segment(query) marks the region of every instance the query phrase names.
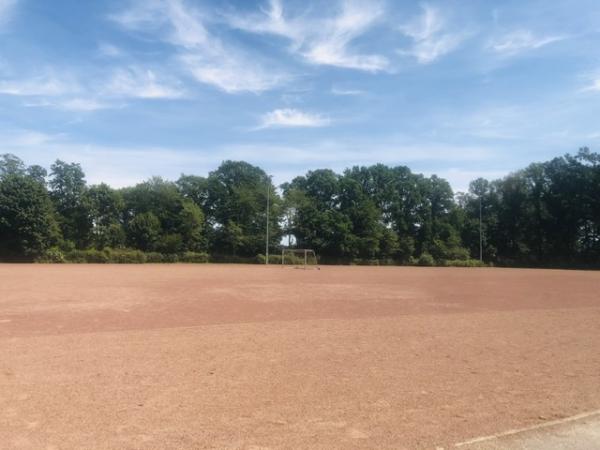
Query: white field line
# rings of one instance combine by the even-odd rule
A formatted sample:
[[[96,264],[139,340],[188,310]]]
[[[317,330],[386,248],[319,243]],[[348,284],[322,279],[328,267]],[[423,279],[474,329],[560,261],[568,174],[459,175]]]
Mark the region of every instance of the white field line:
[[[463,446],[482,442],[496,439],[521,433],[554,426],[575,421],[597,415],[600,415],[600,410],[596,410],[561,419],[551,421],[540,424],[527,427],[509,430],[501,433],[479,437],[455,444],[455,447],[461,447]]]

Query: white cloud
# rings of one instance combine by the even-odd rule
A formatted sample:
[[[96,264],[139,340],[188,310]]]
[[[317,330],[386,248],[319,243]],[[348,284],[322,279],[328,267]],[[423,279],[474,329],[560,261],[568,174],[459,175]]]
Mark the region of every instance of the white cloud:
[[[183,69],[199,82],[214,86],[228,93],[249,92],[259,93],[271,89],[285,82],[289,77],[271,64],[267,69],[267,63],[221,40],[206,29],[203,18],[199,12],[181,0],[145,1],[137,0],[133,8],[111,18],[129,30],[146,30],[177,48],[177,60]]]
[[[600,76],[599,78],[593,79],[589,85],[582,89],[585,92],[593,91],[600,92]]]
[[[567,39],[569,36],[561,35],[535,36],[530,30],[516,30],[496,38],[489,43],[488,47],[498,53],[506,55],[513,55],[525,51],[538,49],[547,45]]]
[[[399,27],[401,32],[412,40],[414,45],[409,49],[402,49],[397,52],[402,55],[407,55],[415,57],[420,64],[428,64],[453,51],[468,37],[468,33],[461,31],[452,32],[447,30],[447,21],[439,9],[424,3],[421,7],[423,11],[422,15]]]
[[[580,75],[579,78],[584,86],[578,92],[585,93],[590,93],[600,92],[600,70],[594,70],[586,72]]]
[[[174,99],[183,97],[184,93],[174,82],[170,82],[159,80],[155,73],[151,70],[145,70],[135,67],[117,69],[102,90],[104,94],[114,97],[124,97],[148,99]]]
[[[57,78],[52,75],[45,75],[29,79],[13,80],[6,80],[0,81],[0,94],[19,96],[57,96],[79,91],[80,87],[75,82]]]
[[[333,86],[330,92],[334,95],[343,96],[358,96],[365,95],[366,92],[362,90],[354,89],[346,89]]]
[[[183,97],[185,93],[176,81],[169,79],[161,79],[151,70],[143,70],[135,65],[125,68],[119,68],[113,71],[108,77],[104,76],[88,80],[87,84],[81,84],[77,78],[67,73],[59,73],[54,70],[48,70],[46,74],[31,78],[0,80],[0,94],[31,98],[23,105],[30,107],[46,107],[78,112],[123,107],[123,104],[117,104],[112,101],[102,101],[97,97],[98,93],[110,98],[174,99]]]
[[[277,109],[263,115],[260,127],[260,129],[276,127],[323,127],[330,124],[330,119],[319,114],[308,113],[296,109],[288,108]]]
[[[365,54],[354,51],[351,47],[352,42],[365,33],[381,19],[384,13],[384,9],[379,2],[360,2],[356,0],[341,0],[337,13],[331,17],[308,17],[304,15],[289,18],[285,16],[283,7],[280,0],[271,0],[268,8],[263,8],[262,15],[253,15],[248,17],[228,16],[230,26],[253,33],[278,35],[291,41],[290,51],[301,56],[304,60],[312,64],[333,66],[370,72],[376,72],[388,69],[389,63],[386,57],[376,54]]]
[[[271,72],[252,61],[247,56],[238,54],[234,49],[226,49],[217,45],[211,46],[204,51],[189,52],[181,55],[179,59],[192,76],[199,82],[212,85],[228,93],[250,92],[258,93],[272,89],[284,83],[290,76],[276,70]]]
[[[124,106],[100,101],[93,98],[73,98],[69,99],[52,101],[46,99],[35,102],[28,102],[23,105],[27,107],[41,107],[58,109],[67,111],[84,112],[91,112],[99,110],[108,109],[120,108]]]

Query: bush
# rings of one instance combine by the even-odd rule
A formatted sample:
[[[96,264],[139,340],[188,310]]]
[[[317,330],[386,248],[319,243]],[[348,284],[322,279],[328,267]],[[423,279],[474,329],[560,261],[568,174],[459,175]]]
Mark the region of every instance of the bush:
[[[355,258],[350,261],[350,265],[371,266],[379,266],[379,260],[377,259],[367,259]]]
[[[58,247],[53,247],[48,249],[39,257],[34,262],[41,263],[63,263],[67,261],[64,254]]]
[[[209,256],[207,253],[197,252],[186,252],[180,256],[179,261],[186,263],[209,263]]]
[[[428,253],[423,253],[419,258],[417,262],[418,266],[435,266],[435,261],[433,257]]]
[[[280,254],[270,254],[269,257],[269,264],[281,264],[282,259]],[[264,254],[258,254],[256,258],[256,263],[261,264],[265,264],[266,262],[266,258]],[[288,258],[286,255],[286,260],[287,262]]]
[[[146,259],[145,262],[148,263],[162,263],[163,261],[163,255],[162,253],[154,252],[146,252],[145,255]]]
[[[176,254],[162,254],[162,258],[161,262],[164,263],[177,263],[179,260],[179,256]]]
[[[245,264],[257,264],[257,257],[236,256],[230,255],[210,255],[209,260],[215,263],[222,263]],[[264,258],[262,263],[264,264]]]
[[[138,264],[146,262],[146,255],[142,252],[138,250],[126,249],[105,249],[104,251],[107,255],[109,263]]]
[[[480,260],[472,259],[455,259],[453,260],[446,260],[442,261],[442,265],[446,267],[486,267],[487,265]]]
[[[86,250],[75,250],[69,251],[66,255],[66,261],[73,263],[96,263],[101,264],[109,262],[107,254],[103,251],[92,249]]]

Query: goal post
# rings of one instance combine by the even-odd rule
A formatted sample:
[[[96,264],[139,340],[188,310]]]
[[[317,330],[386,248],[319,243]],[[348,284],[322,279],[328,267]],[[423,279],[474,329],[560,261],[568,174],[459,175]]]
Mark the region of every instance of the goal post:
[[[282,249],[281,260],[282,268],[286,265],[292,265],[296,267],[301,267],[304,269],[310,268],[317,267],[318,262],[315,251],[311,249],[286,249]]]

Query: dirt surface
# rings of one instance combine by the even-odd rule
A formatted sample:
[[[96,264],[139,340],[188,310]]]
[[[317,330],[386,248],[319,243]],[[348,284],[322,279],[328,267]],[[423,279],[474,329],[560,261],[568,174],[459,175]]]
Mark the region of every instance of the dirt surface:
[[[491,269],[332,267],[304,271],[277,267],[217,265],[0,265],[0,448],[57,449],[187,449],[200,448],[247,449],[451,448],[456,443],[510,429],[530,426],[600,408],[600,272]]]

